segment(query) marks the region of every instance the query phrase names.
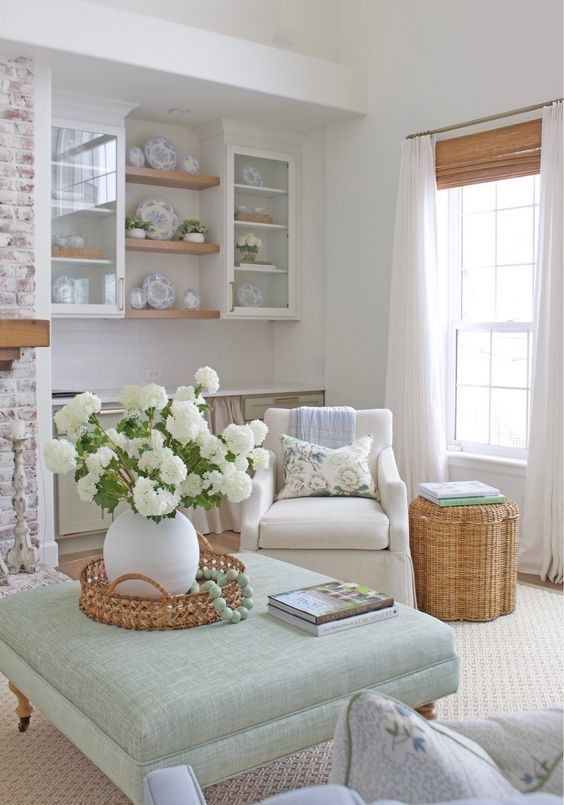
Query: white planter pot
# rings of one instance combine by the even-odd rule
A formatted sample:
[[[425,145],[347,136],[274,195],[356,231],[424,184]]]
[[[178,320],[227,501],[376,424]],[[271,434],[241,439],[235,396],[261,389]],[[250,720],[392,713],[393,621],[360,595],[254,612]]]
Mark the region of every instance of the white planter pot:
[[[118,516],[109,527],[103,546],[104,563],[109,582],[127,573],[141,573],[158,582],[171,594],[186,593],[195,579],[199,558],[199,545],[194,527],[186,516],[177,511],[175,518],[164,519],[157,523],[131,511],[127,511]],[[119,584],[115,592],[126,595],[159,598],[161,594],[155,587],[141,580],[130,580]]]
[[[134,228],[126,231],[126,236],[129,238],[144,239],[146,236],[146,230],[139,228]]]
[[[205,242],[205,238],[204,234],[200,233],[188,233],[183,236],[183,240],[186,242],[203,243]]]

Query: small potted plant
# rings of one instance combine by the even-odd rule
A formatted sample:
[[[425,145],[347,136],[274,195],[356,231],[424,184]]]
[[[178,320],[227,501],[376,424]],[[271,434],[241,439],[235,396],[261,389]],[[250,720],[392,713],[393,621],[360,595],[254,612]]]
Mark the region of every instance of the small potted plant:
[[[134,216],[126,216],[125,222],[126,236],[129,238],[145,239],[146,233],[151,231],[153,227],[152,223],[143,219],[141,216],[136,215]]]
[[[203,243],[205,240],[205,235],[208,231],[208,227],[197,219],[183,219],[178,230],[178,235],[186,242]]]
[[[240,263],[251,263],[255,262],[258,251],[262,248],[262,241],[252,233],[247,233],[247,234],[240,236],[237,241],[237,247],[240,253]]]

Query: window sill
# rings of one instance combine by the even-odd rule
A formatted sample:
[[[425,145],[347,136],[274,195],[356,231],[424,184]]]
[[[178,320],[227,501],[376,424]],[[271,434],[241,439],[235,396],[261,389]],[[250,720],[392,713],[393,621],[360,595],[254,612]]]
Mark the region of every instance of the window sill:
[[[523,459],[517,459],[508,457],[471,453],[459,451],[447,451],[447,459],[449,467],[473,468],[478,469],[482,468],[491,471],[499,471],[505,474],[514,475],[520,477],[526,475],[527,461]]]

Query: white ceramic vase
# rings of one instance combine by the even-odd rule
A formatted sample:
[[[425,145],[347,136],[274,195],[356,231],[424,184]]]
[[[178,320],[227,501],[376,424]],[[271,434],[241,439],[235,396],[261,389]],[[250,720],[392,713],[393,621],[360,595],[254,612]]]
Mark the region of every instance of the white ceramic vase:
[[[205,243],[205,238],[204,234],[200,233],[186,233],[183,237],[184,242]]]
[[[146,235],[146,230],[139,228],[134,228],[126,231],[126,235],[128,238],[145,239]]]
[[[135,572],[145,575],[158,582],[171,594],[182,594],[187,592],[194,581],[199,561],[199,547],[196,532],[190,520],[178,511],[174,518],[164,519],[157,523],[129,510],[118,516],[109,527],[103,546],[104,563],[108,580],[112,581],[122,575]],[[158,598],[162,595],[155,587],[142,580],[128,580],[118,585],[116,592],[126,595]]]

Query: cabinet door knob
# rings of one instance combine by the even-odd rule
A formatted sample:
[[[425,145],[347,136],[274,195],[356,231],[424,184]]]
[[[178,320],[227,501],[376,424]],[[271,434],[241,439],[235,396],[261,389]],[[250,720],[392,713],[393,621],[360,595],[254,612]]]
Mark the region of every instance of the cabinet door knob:
[[[231,290],[231,302],[229,310],[229,312],[233,312],[234,310],[234,280],[229,283]]]

